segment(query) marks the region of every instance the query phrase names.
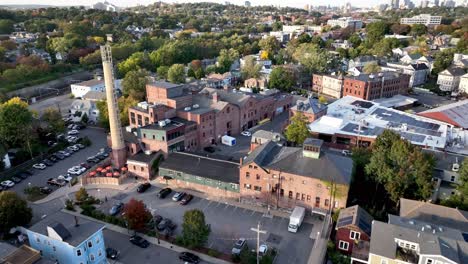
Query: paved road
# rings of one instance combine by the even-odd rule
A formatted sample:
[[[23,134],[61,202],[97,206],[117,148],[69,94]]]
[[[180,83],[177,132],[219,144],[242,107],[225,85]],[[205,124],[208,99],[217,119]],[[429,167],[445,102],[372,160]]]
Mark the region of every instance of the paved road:
[[[34,174],[13,187],[12,190],[16,191],[20,195],[24,195],[23,191],[30,183],[32,187],[33,186],[45,186],[48,178],[55,177],[61,174],[66,174],[67,170],[71,167],[79,164],[86,161],[87,157],[95,155],[99,150],[107,145],[106,136],[103,130],[92,128],[87,128],[80,131],[80,136],[88,136],[92,142],[92,145],[81,150],[64,159],[64,160],[59,161],[52,166],[42,170],[32,169],[34,170]]]
[[[121,252],[118,260],[116,261],[109,260],[109,264],[118,263],[132,264],[135,263],[164,263],[171,264],[182,263],[184,262],[178,259],[178,252],[173,251],[165,248],[152,245],[145,249],[140,248],[134,245],[129,242],[129,236],[109,230],[105,229],[104,232],[104,236],[106,247],[111,247]],[[203,261],[200,263],[209,263]]]
[[[276,248],[279,250],[278,263],[292,263],[296,264],[307,263],[307,259],[314,242],[309,236],[312,232],[315,233],[320,229],[321,225],[317,219],[317,224],[303,224],[299,232],[295,234],[287,231],[288,219],[274,216],[273,218],[263,217],[261,213],[247,209],[237,207],[220,202],[203,199],[196,197],[186,206],[182,206],[171,200],[171,195],[162,200],[155,197],[159,188],[153,187],[141,195],[133,191],[127,194],[120,194],[102,205],[99,209],[106,213],[117,200],[126,202],[132,198],[140,199],[144,201],[150,210],[154,213],[169,218],[178,225],[175,232],[177,235],[182,231],[181,227],[184,211],[191,209],[199,209],[203,211],[205,215],[207,223],[211,225],[212,232],[207,245],[223,252],[230,253],[234,243],[238,238],[243,237],[248,239],[249,248],[254,248],[256,244],[256,234],[249,229],[255,227],[260,220],[261,224],[261,229],[266,230],[267,234],[261,236],[261,242]]]

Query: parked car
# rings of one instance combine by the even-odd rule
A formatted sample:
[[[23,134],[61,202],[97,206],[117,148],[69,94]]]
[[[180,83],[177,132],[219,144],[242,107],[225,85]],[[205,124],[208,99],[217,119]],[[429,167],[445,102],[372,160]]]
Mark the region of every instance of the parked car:
[[[52,193],[53,190],[50,188],[46,186],[42,187],[40,187],[40,192],[44,194],[48,194]]]
[[[22,180],[21,178],[17,177],[16,178],[15,176],[11,178],[11,182],[12,181],[16,184],[20,183]]]
[[[32,167],[36,169],[40,169],[43,170],[47,167],[46,165],[42,163],[37,163],[39,164],[34,164]]]
[[[58,153],[66,157],[68,157],[72,154],[67,151],[63,150],[59,151],[58,152]]]
[[[160,190],[157,195],[160,199],[163,199],[172,192],[171,188],[165,188],[161,190]]]
[[[154,224],[157,225],[163,220],[163,217],[159,215],[154,215],[153,220]]]
[[[129,241],[133,244],[142,248],[147,248],[149,246],[149,242],[143,238],[139,236],[135,235],[131,237]]]
[[[23,180],[28,178],[29,176],[29,174],[22,172],[21,172],[17,174],[16,173],[16,177],[18,177],[22,179]]]
[[[97,153],[97,155],[104,156],[104,157],[108,157],[110,155],[106,152],[104,152],[100,151],[102,152]]]
[[[65,182],[69,182],[74,178],[69,175],[64,175],[66,176],[62,175],[59,175],[57,178],[57,179],[67,181]]]
[[[81,162],[79,166],[84,167],[82,168],[88,169],[92,167],[88,164],[89,163],[83,162],[82,163]]]
[[[100,155],[98,154],[94,157],[100,161],[105,159],[106,157],[102,155]]]
[[[75,146],[81,149],[84,149],[85,147],[85,145],[81,144],[76,144]]]
[[[70,124],[66,127],[71,130],[72,129],[73,129],[74,124]]]
[[[58,159],[61,160],[65,159],[65,155],[58,153],[54,153],[56,154],[52,154]]]
[[[249,137],[252,135],[251,132],[247,131],[243,131],[242,133],[241,131],[241,135]]]
[[[86,171],[86,168],[84,168],[80,166],[73,166],[72,168],[68,169],[68,171],[67,172],[73,175],[79,175]]]
[[[74,146],[69,146],[68,145],[67,150],[71,152],[69,153],[73,153],[79,150],[79,148],[75,148]]]
[[[12,188],[15,184],[14,182],[10,180],[5,180],[7,181],[3,181],[0,183],[2,187],[6,188],[4,189]]]
[[[61,187],[66,185],[67,183],[63,180],[61,180],[53,178],[49,178],[47,182],[48,185],[57,186]]]
[[[193,195],[189,194],[185,194],[182,199],[180,203],[181,205],[185,205],[189,203],[193,198]]]
[[[194,263],[198,263],[200,262],[200,258],[196,255],[192,253],[188,252],[181,252],[179,255],[179,259],[185,261],[185,262]]]
[[[112,260],[116,260],[117,259],[119,255],[119,251],[115,250],[117,249],[111,248],[106,248],[106,257],[112,259]]]
[[[176,192],[172,198],[172,200],[177,202],[181,200],[185,194],[185,192]]]
[[[233,248],[232,249],[232,254],[236,255],[240,254],[242,250],[246,245],[246,239],[244,238],[239,238],[236,242]]]
[[[46,165],[49,166],[53,166],[54,163],[51,161],[47,159],[44,159],[41,163]]]
[[[213,153],[217,150],[213,147],[210,146],[206,147],[205,146],[204,151],[205,151],[209,153]]]
[[[263,244],[259,246],[259,256],[263,257],[264,256],[268,253],[268,246],[265,244]]]
[[[147,182],[140,184],[137,188],[137,192],[142,193],[146,191],[147,189],[151,187],[151,184],[148,182]]]
[[[79,134],[79,131],[75,129],[68,131],[68,133],[66,134],[71,135],[75,135]]]
[[[99,158],[98,160],[95,156],[90,156],[92,157],[89,157],[85,160],[88,162],[96,163],[99,162]]]
[[[21,172],[27,174],[30,176],[32,176],[34,173],[35,172],[31,169],[27,169]]]
[[[351,156],[352,154],[352,152],[348,150],[342,150],[342,155],[345,156]]]
[[[51,157],[50,155],[48,159],[53,162],[54,162],[54,163],[58,161],[58,159],[53,155],[51,155]]]
[[[173,224],[171,220],[167,218],[163,218],[157,226],[157,229],[161,231],[167,228],[175,229],[175,224]]]
[[[113,216],[114,216],[120,213],[121,209],[122,210],[124,206],[124,204],[120,202],[116,204],[112,206],[113,207],[109,210],[109,214]]]

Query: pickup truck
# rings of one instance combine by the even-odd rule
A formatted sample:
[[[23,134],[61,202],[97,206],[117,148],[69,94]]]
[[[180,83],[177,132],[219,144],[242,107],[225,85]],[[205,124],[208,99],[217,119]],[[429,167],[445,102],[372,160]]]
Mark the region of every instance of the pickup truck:
[[[57,186],[61,187],[66,185],[68,183],[64,180],[52,178],[49,178],[47,182],[48,185]]]

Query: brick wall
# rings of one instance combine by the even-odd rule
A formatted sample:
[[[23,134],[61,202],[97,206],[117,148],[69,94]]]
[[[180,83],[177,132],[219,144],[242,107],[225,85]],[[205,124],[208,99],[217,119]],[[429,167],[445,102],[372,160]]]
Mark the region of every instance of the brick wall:
[[[323,77],[322,75],[314,74],[313,73],[312,80],[312,91],[321,93],[322,91],[322,85]]]
[[[158,177],[157,180],[161,183],[166,184],[171,187],[174,188],[181,188],[195,191],[203,193],[213,197],[226,198],[230,198],[239,199],[239,193],[228,191],[221,189],[205,185],[180,180],[176,179],[170,180],[166,180],[162,177]]]
[[[127,166],[129,171],[130,175],[135,176],[136,176],[145,180],[150,180],[152,177],[153,176],[150,168],[150,164],[136,163],[134,163],[130,161]]]

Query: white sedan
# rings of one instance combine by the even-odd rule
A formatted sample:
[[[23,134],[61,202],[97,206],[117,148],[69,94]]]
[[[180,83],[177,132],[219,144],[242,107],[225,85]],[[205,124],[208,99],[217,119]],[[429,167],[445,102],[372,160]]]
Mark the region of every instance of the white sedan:
[[[1,181],[1,185],[6,188],[10,188],[14,186],[15,184],[15,183],[9,180],[7,180],[2,182]]]
[[[46,168],[47,167],[46,165],[42,163],[37,163],[39,164],[34,164],[32,167],[36,169],[40,169],[42,170]]]
[[[59,175],[57,178],[57,179],[67,181],[65,182],[69,182],[74,178],[69,175],[64,175],[66,176],[62,175]]]
[[[247,131],[243,131],[242,133],[241,131],[241,135],[246,136],[251,136],[252,135],[251,132]]]
[[[70,132],[69,130],[67,134],[70,135],[75,135],[79,134],[79,131],[77,130],[70,130]]]

